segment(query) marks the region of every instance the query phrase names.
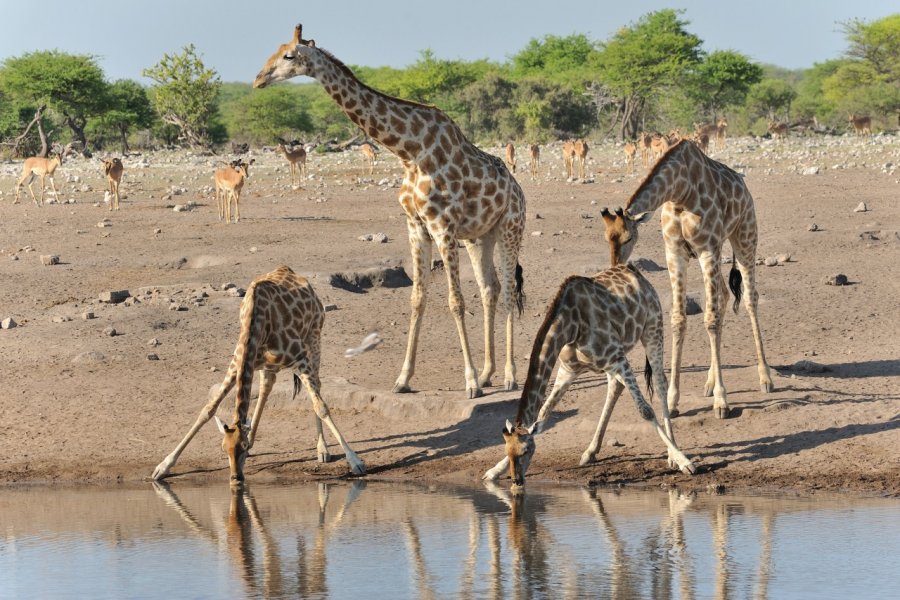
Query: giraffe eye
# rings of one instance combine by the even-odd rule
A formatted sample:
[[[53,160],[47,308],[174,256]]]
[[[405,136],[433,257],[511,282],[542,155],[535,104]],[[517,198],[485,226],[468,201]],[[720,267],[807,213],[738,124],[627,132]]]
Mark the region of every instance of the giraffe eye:
[[[286,60],[291,61],[295,58],[294,55],[288,54],[286,54],[282,57]]]

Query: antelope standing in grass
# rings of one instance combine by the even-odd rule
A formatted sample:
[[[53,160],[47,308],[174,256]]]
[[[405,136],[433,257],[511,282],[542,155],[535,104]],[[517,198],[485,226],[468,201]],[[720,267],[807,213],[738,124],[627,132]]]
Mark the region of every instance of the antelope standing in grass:
[[[103,160],[104,170],[108,182],[109,205],[109,210],[119,210],[119,203],[120,197],[119,192],[119,188],[124,170],[124,166],[122,162],[119,158],[112,158]]]

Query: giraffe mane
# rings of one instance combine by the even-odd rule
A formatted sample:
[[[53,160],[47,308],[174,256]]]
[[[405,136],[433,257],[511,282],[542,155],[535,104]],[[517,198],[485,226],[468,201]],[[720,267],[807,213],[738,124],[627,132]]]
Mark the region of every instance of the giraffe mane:
[[[644,190],[656,176],[666,163],[666,159],[684,144],[690,143],[687,139],[682,139],[673,145],[663,154],[633,193],[625,205],[626,211],[635,200]]]

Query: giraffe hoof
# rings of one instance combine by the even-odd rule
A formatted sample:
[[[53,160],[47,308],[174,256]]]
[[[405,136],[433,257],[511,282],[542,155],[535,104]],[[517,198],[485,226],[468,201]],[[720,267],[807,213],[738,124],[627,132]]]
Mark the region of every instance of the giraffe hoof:
[[[411,388],[406,384],[396,383],[392,390],[393,393],[411,393]]]
[[[770,381],[760,383],[760,390],[764,393],[771,393],[775,391],[774,384]]]
[[[512,380],[510,381],[505,382],[505,390],[509,392],[510,391],[514,391],[518,389],[518,386],[516,380]]]
[[[478,383],[480,388],[491,387],[493,386],[490,376],[488,376],[483,378],[479,378]]]
[[[670,408],[669,411],[669,415],[670,419],[676,417],[680,415],[680,412],[677,407],[675,408]]]
[[[589,464],[595,461],[595,455],[585,452],[581,457],[579,462],[579,466],[584,466]]]
[[[721,406],[719,407],[714,407],[714,411],[716,418],[721,419],[725,419],[729,418],[730,410],[728,406]]]
[[[481,388],[467,388],[467,393],[468,399],[473,399],[481,397],[485,394],[484,393]]]
[[[327,463],[331,461],[331,457],[330,453],[326,452],[320,452],[317,456],[318,462],[323,464]]]

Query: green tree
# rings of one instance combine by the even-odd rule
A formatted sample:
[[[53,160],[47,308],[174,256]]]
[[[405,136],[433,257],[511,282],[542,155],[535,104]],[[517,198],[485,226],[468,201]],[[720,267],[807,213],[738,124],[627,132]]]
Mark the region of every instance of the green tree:
[[[90,55],[73,55],[53,50],[27,53],[19,57],[7,59],[0,70],[0,86],[16,105],[32,107],[35,111],[44,154],[47,148],[47,140],[38,117],[43,106],[58,114],[65,125],[69,127],[75,140],[81,143],[83,150],[89,150],[84,128],[89,118],[98,115],[107,108],[108,98],[107,92],[108,88],[102,70]]]
[[[792,106],[798,116],[806,118],[813,118],[832,125],[837,124],[836,111],[837,107],[834,99],[826,95],[824,89],[825,83],[846,61],[838,59],[814,64],[812,68],[806,70],[797,85],[797,97]]]
[[[716,122],[719,114],[728,107],[744,104],[750,88],[761,81],[763,72],[761,67],[753,63],[745,56],[737,52],[728,50],[711,52],[704,60],[696,66],[692,83],[688,88],[688,97],[700,107],[705,117],[710,117],[712,122]]]
[[[254,92],[237,100],[237,109],[229,126],[231,137],[242,139],[258,144],[272,143],[279,137],[296,138],[297,134],[312,132],[312,122],[300,96],[292,86],[272,86]]]
[[[194,44],[184,47],[181,54],[174,55],[164,54],[160,62],[150,68],[143,70],[142,74],[152,80],[157,84],[153,91],[153,104],[162,121],[178,127],[181,137],[193,148],[207,148],[211,140],[211,130],[216,126],[217,108],[217,97],[221,83],[215,70],[206,68],[202,60],[196,52]]]
[[[677,84],[699,63],[701,58],[700,39],[684,30],[688,22],[678,17],[684,11],[669,9],[665,9],[645,15],[630,27],[620,29],[604,47],[597,58],[598,74],[601,83],[620,99],[621,137],[634,138],[640,128],[642,119],[653,100]]]
[[[757,117],[764,117],[770,120],[776,119],[780,112],[785,120],[790,120],[791,104],[798,94],[791,85],[785,81],[777,79],[765,79],[750,89],[747,99],[748,107]]]
[[[548,35],[541,40],[531,39],[526,47],[512,57],[511,77],[515,80],[538,76],[553,82],[566,85],[578,89],[583,89],[593,78],[590,67],[597,59],[599,53],[595,43],[581,33],[563,37]]]
[[[133,80],[119,80],[109,86],[109,108],[98,120],[98,129],[113,132],[121,144],[122,153],[128,152],[128,136],[132,128],[149,128],[153,123],[156,116],[145,88]]]

